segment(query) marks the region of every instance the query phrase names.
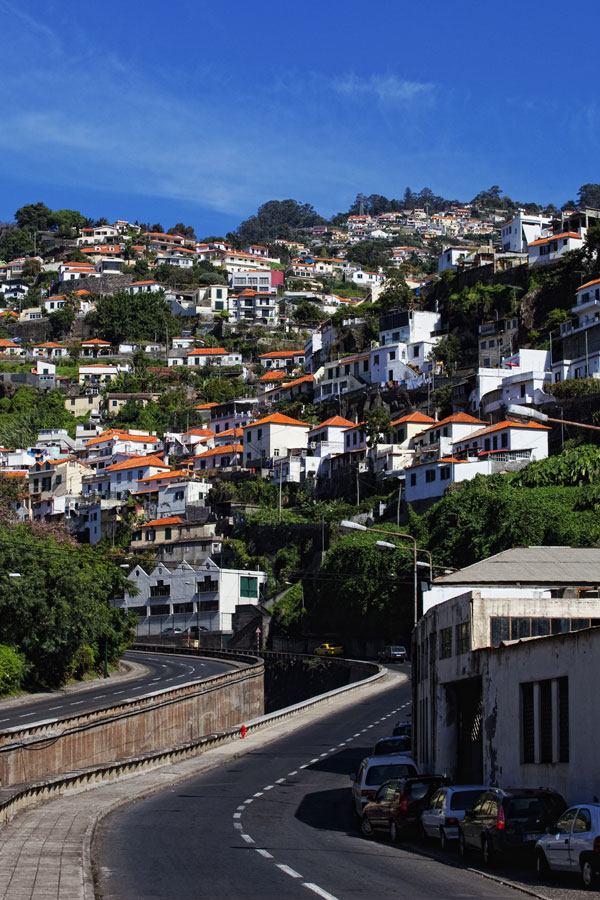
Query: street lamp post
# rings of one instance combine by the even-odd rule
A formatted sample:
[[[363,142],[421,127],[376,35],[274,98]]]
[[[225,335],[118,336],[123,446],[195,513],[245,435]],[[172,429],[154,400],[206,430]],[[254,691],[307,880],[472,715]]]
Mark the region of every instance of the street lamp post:
[[[412,541],[413,549],[413,625],[416,625],[418,620],[418,596],[417,569],[419,564],[417,556],[417,552],[423,552],[428,554],[429,558],[430,580],[432,577],[433,566],[431,552],[423,548],[418,548],[416,538],[410,534],[393,532],[388,530],[373,528],[367,528],[367,526],[348,520],[344,520],[339,524],[342,528],[351,530],[368,531],[374,533],[383,534],[397,538],[405,538]],[[400,549],[397,545],[384,541],[376,541],[377,545],[386,549]]]

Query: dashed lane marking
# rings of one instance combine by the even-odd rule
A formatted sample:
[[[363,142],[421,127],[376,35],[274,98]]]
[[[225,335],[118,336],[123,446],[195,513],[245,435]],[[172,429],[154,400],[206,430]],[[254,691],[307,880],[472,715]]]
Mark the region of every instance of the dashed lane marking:
[[[249,844],[254,844],[255,842],[250,835],[246,834],[247,833],[242,833],[241,836],[244,841]]]
[[[339,900],[336,896],[324,890],[317,885],[313,883],[304,882],[303,886],[307,888],[325,900]]]
[[[283,872],[291,877],[301,879],[303,876],[290,867],[284,864],[276,864],[276,867],[280,869]]]
[[[265,858],[272,859],[273,859],[273,856],[266,850],[257,847],[256,852],[258,853]]]
[[[292,770],[294,771],[289,772],[287,777],[291,777],[297,775],[298,773],[298,771],[296,770]]]

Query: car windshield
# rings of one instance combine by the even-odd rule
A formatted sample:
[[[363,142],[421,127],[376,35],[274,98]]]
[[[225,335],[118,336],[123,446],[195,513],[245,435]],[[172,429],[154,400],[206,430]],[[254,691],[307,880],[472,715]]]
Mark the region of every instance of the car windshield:
[[[416,776],[417,772],[411,764],[386,764],[384,765],[375,765],[370,767],[367,772],[365,782],[366,785],[379,785],[388,780],[396,778]]]
[[[472,808],[482,794],[484,790],[467,790],[463,791],[456,791],[452,793],[450,801],[450,809],[455,810],[464,810]]]
[[[405,736],[399,736],[399,737],[381,741],[376,744],[374,750],[374,755],[386,755],[392,753],[408,752],[411,748],[411,739]]]
[[[536,796],[515,798],[511,798],[504,802],[503,804],[507,818],[518,819],[525,819],[540,818],[549,822],[554,822],[565,808],[565,804],[559,796],[543,796]]]

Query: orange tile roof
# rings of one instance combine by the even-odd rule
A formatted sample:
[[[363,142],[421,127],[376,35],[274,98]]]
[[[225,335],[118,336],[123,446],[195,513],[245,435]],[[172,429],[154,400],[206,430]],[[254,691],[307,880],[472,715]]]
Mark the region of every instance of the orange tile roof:
[[[94,345],[102,345],[111,346],[111,342],[103,340],[96,338],[84,341],[83,340],[81,346]]]
[[[434,462],[443,463],[464,463],[468,461],[463,459],[463,460],[452,457],[443,457],[445,458],[440,458]]]
[[[89,448],[95,444],[101,444],[105,441],[109,441],[113,439],[118,440],[137,441],[140,443],[156,443],[159,439],[153,434],[131,434],[127,431],[122,431],[118,428],[112,428],[108,431],[104,431],[94,438],[90,438],[84,445]]]
[[[150,466],[169,470],[168,464],[155,455],[147,455],[145,456],[134,456],[105,468],[102,472],[109,472],[125,470],[132,468],[136,468]]]
[[[116,365],[112,365],[96,363],[95,364],[85,365],[79,365],[79,371],[91,369],[97,370],[100,369],[107,369],[113,371],[118,367]]]
[[[274,413],[248,424],[242,427],[245,429],[251,428],[257,425],[270,424],[275,424],[297,426],[310,427],[309,423],[302,422],[279,413]]]
[[[160,473],[156,473],[143,479],[139,479],[138,484],[162,480],[169,480],[189,476],[189,472],[185,468],[180,470],[172,470],[168,472]]]
[[[189,429],[182,434],[187,435],[193,435],[207,438],[207,439],[215,436],[216,432],[205,428],[198,427]]]
[[[397,420],[391,422],[392,427],[393,426],[406,422],[411,422],[429,424],[435,424],[435,420],[429,416],[417,411],[406,415]]]
[[[235,443],[236,444],[229,444],[213,448],[196,455],[196,458],[202,458],[234,452],[237,453],[243,453],[243,445]]]
[[[302,376],[294,380],[281,385],[281,388],[284,389],[294,386],[298,384],[312,382],[314,381],[314,377],[313,373],[308,375]]]
[[[546,238],[541,238],[529,243],[529,247],[546,243],[555,240],[562,238],[574,238],[578,239],[583,240],[580,234],[570,232],[553,235]]]
[[[487,426],[488,423],[471,416],[463,412],[461,412],[449,416],[443,419],[433,423],[423,431],[428,431],[443,425],[450,424],[477,424]]]
[[[242,437],[243,431],[241,427],[234,427],[218,433],[214,436],[219,439],[226,436],[235,438],[238,437]]]
[[[229,351],[224,348],[201,348],[191,351],[187,356],[211,356],[218,355],[229,354]]]
[[[0,339],[0,347],[12,348],[19,349],[19,345],[14,343],[15,342],[5,339],[1,338],[3,339]]]
[[[354,423],[340,416],[333,416],[318,425],[313,427],[310,433],[317,430],[327,426],[334,426],[347,428],[353,426]]]
[[[132,282],[128,284],[128,287],[139,285],[152,284],[158,284],[160,283],[154,280],[141,280],[143,281],[138,281]]]
[[[275,371],[270,371],[261,376],[259,380],[262,382],[277,381],[288,378],[288,374],[280,370]]]
[[[34,345],[35,348],[55,348],[68,349],[63,345],[58,343],[52,342],[45,342],[45,343]]]
[[[518,422],[510,420],[505,420],[472,433],[467,437],[461,440],[470,440],[477,437],[509,428],[542,430],[551,431],[550,427],[537,422],[531,421],[527,423],[523,422]]]
[[[578,292],[584,288],[586,288],[596,284],[600,284],[600,278],[599,278],[588,282],[580,286],[577,290],[577,292]]]
[[[218,403],[214,402],[209,402],[207,403],[199,404],[193,407],[193,408],[197,410],[210,409],[214,407],[219,405]]]
[[[272,358],[272,359],[276,358],[289,357],[300,355],[304,356],[305,354],[304,348],[303,350],[279,351],[272,351],[264,354],[260,354],[259,359]]]
[[[183,524],[183,520],[177,516],[173,516],[169,517],[153,520],[145,523],[140,527],[144,528],[167,525]]]

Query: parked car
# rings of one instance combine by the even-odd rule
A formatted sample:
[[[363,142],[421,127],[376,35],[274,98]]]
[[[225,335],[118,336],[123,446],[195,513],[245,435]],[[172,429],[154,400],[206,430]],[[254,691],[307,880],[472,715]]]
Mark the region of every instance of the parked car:
[[[459,826],[459,849],[462,857],[470,848],[482,852],[484,864],[492,865],[495,858],[503,853],[519,851],[535,853],[535,842],[544,835],[546,827],[556,821],[567,805],[560,793],[548,789],[518,788],[505,790],[494,788],[481,795],[472,808],[467,810]]]
[[[373,797],[384,782],[418,775],[419,771],[414,759],[408,755],[392,755],[388,756],[367,757],[363,760],[357,773],[352,773],[349,778],[353,781],[352,792],[353,807],[357,816],[362,816],[364,805]]]
[[[316,647],[314,651],[316,655],[325,657],[328,656],[343,656],[344,650],[342,646],[336,645],[329,643],[323,643]]]
[[[549,878],[550,873],[555,871],[580,872],[582,880],[586,888],[592,887],[600,872],[600,803],[587,803],[567,809],[554,825],[546,828],[547,833],[536,842],[536,868],[539,878]]]
[[[424,807],[429,803],[429,799],[447,779],[442,775],[427,775],[387,781],[376,793],[372,801],[366,803],[361,820],[361,830],[365,836],[372,837],[376,831],[383,831],[395,842],[401,835],[418,827],[421,813]]]
[[[412,723],[407,721],[398,721],[394,727],[392,733],[393,736],[405,736],[412,737]]]
[[[464,817],[466,809],[472,808],[484,791],[490,790],[490,788],[482,785],[441,786],[431,797],[429,803],[423,810],[421,817],[422,832],[425,837],[439,838],[442,851],[448,847],[448,841],[458,839],[458,824]]]
[[[183,634],[183,629],[179,627],[169,627],[162,630],[161,633],[162,636],[174,636]]]
[[[184,634],[192,638],[198,638],[200,633],[207,633],[209,629],[204,626],[196,626],[190,626],[184,630]]]
[[[407,659],[407,652],[405,647],[401,645],[387,645],[379,652],[378,657],[381,662],[405,662]]]
[[[406,736],[399,736],[397,737],[389,737],[383,738],[376,742],[372,752],[372,756],[388,755],[399,753],[405,755],[410,754],[412,741],[410,737]]]

